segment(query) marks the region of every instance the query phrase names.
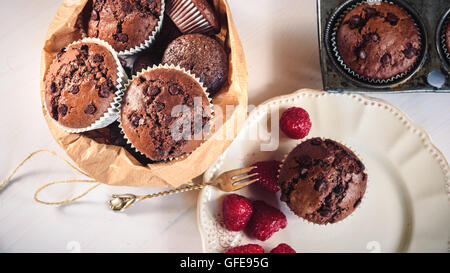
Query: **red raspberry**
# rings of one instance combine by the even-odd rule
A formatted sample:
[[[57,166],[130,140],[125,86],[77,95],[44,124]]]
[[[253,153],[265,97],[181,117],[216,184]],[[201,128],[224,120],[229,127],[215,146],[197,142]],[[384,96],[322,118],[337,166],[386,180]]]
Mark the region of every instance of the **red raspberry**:
[[[249,172],[249,174],[258,173],[256,177],[260,180],[256,184],[269,191],[274,192],[278,192],[280,189],[277,176],[278,176],[278,171],[280,167],[281,162],[274,160],[266,161],[254,163],[252,166],[256,166],[256,168]]]
[[[280,127],[283,132],[289,137],[295,139],[302,139],[308,135],[312,125],[310,119],[309,115],[304,109],[297,107],[291,107],[284,112],[281,117],[280,122]]]
[[[276,247],[273,249],[272,249],[270,253],[296,253],[296,252],[293,248],[288,245],[284,243],[281,243]]]
[[[281,229],[285,228],[287,224],[287,220],[285,215],[279,210],[269,205],[262,201],[253,201],[253,208],[254,212],[247,226],[246,230],[249,236],[264,241],[271,237],[275,233]]]
[[[255,244],[248,244],[246,245],[238,246],[227,250],[226,253],[264,253],[264,250],[262,246]]]
[[[225,225],[228,230],[233,231],[240,231],[244,229],[251,216],[253,212],[253,206],[250,200],[242,196],[235,194],[230,194],[224,197],[223,204],[223,216]]]

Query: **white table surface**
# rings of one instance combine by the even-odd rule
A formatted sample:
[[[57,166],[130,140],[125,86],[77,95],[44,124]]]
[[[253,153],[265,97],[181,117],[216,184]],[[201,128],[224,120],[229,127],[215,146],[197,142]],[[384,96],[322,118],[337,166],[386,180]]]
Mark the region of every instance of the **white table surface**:
[[[112,193],[151,193],[159,190],[150,188],[133,189],[124,187],[116,188],[101,186],[82,200],[66,206],[47,206],[36,203],[33,199],[33,193],[43,182],[79,177],[63,163],[48,155],[42,154],[31,160],[20,170],[12,183],[0,192],[0,252],[202,252],[201,243],[196,221],[196,209],[197,193],[193,192],[140,203],[125,213],[114,213],[108,209],[106,202]],[[39,74],[41,50],[47,28],[61,0],[14,0],[2,5],[3,15],[0,19],[0,91],[4,99],[0,108],[0,178],[4,179],[16,165],[33,150],[40,148],[48,148],[64,154],[50,134],[41,112],[39,93]],[[272,97],[290,93],[302,87],[321,89],[322,85],[318,54],[316,7],[315,0],[302,1],[294,0],[230,0],[231,10],[246,52],[249,74],[249,103],[256,105]],[[438,148],[449,158],[450,152],[450,94],[386,94],[376,96],[392,103],[402,109],[416,122],[429,132]],[[53,188],[40,197],[56,201],[67,198],[86,189],[89,185],[66,185]]]

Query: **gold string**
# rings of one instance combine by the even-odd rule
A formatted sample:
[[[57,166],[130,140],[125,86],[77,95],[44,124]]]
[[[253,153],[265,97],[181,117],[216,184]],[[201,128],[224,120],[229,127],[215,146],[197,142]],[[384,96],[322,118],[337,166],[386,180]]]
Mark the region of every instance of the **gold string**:
[[[72,179],[72,180],[53,181],[46,184],[40,187],[35,191],[34,196],[34,200],[42,204],[49,205],[58,205],[67,204],[75,201],[87,195],[91,191],[97,187],[101,184],[95,180]],[[52,185],[60,184],[63,183],[97,183],[88,189],[83,193],[71,199],[64,200],[57,202],[49,202],[43,201],[38,198],[38,194],[44,189]],[[85,176],[90,177],[87,173],[78,168],[71,163],[55,152],[51,150],[45,149],[40,149],[31,153],[20,162],[17,166],[6,179],[4,179],[0,185],[0,189],[4,187],[7,183],[11,181],[12,178],[15,174],[23,165],[26,162],[32,157],[37,154],[43,152],[47,152],[62,160],[73,169]]]

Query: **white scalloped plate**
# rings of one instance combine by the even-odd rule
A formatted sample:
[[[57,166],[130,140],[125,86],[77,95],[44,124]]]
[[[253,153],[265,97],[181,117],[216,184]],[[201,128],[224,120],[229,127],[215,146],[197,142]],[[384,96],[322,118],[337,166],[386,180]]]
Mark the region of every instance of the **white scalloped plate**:
[[[432,143],[430,138],[424,130],[412,122],[405,114],[395,107],[383,101],[354,94],[337,94],[306,90],[301,90],[293,94],[272,99],[256,108],[249,116],[242,131],[227,150],[204,174],[204,183],[209,181],[224,171],[244,167],[261,160],[275,159],[279,160],[299,142],[285,137],[281,132],[279,149],[272,152],[260,152],[261,143],[265,143],[264,136],[250,140],[249,135],[255,132],[255,125],[267,124],[266,118],[269,109],[282,111],[293,106],[298,106],[307,110],[311,116],[312,127],[309,137],[317,136],[329,138],[341,141],[357,151],[366,166],[369,178],[368,189],[362,203],[349,218],[336,224],[321,226],[311,224],[294,215],[285,204],[279,201],[279,194],[270,194],[254,185],[236,192],[255,200],[259,198],[280,209],[288,218],[288,226],[264,242],[248,238],[243,232],[230,232],[224,229],[221,216],[221,204],[224,193],[213,187],[207,187],[200,193],[198,203],[198,223],[204,252],[222,252],[227,248],[246,243],[257,243],[262,245],[267,252],[280,243],[288,243],[298,252],[447,252],[450,226],[449,188],[450,180],[449,166],[445,158]]]

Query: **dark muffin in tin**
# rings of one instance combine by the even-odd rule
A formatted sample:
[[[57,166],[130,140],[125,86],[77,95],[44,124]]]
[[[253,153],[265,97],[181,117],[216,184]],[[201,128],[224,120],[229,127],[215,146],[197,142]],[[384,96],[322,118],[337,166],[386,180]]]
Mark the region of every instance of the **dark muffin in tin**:
[[[145,71],[134,78],[128,87],[123,98],[121,110],[121,125],[126,137],[137,150],[153,161],[163,161],[177,158],[190,153],[200,146],[210,129],[210,121],[212,117],[212,109],[209,99],[200,83],[189,74],[177,69],[165,67],[158,67]],[[173,107],[180,107],[178,111]],[[184,110],[189,110],[186,115]],[[173,111],[177,111],[174,115]]]
[[[337,31],[337,49],[340,57],[347,68],[364,77],[369,79],[380,80],[390,79],[395,76],[409,71],[416,63],[419,53],[420,46],[419,31],[414,21],[408,13],[402,8],[397,5],[385,2],[380,2],[376,4],[363,3],[357,6],[348,12],[343,19]]]
[[[344,219],[354,211],[360,203],[366,190],[367,182],[367,176],[364,165],[352,151],[340,143],[329,139],[313,138],[300,144],[289,153],[280,169],[279,180],[281,191],[281,198],[295,214],[313,223],[320,224],[335,223]]]

